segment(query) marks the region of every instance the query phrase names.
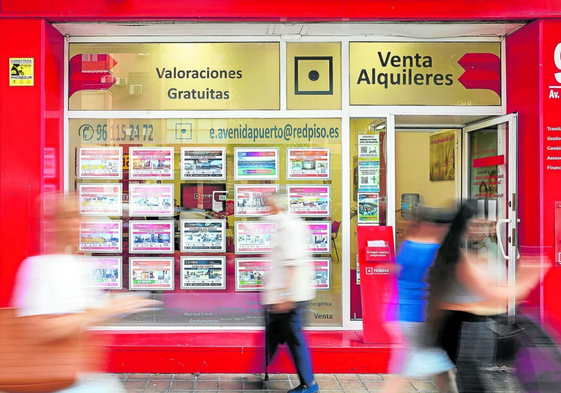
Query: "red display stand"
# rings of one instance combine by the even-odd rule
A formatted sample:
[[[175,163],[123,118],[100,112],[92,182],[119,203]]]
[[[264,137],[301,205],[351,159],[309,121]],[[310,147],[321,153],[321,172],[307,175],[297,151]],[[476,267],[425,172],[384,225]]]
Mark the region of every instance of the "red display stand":
[[[395,293],[395,285],[393,271],[395,258],[393,232],[393,228],[388,226],[358,226],[358,246],[360,270],[363,330],[363,342],[370,344],[391,344],[390,336],[384,327],[386,321],[389,301]],[[369,246],[369,242],[381,243],[381,245]]]

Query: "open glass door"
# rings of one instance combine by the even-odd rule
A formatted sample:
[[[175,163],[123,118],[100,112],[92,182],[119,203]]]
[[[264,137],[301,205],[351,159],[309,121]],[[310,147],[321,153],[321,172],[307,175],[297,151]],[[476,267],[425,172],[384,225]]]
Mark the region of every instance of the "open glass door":
[[[466,126],[463,130],[463,144],[462,195],[464,199],[477,199],[479,217],[488,219],[488,224],[478,242],[469,246],[476,248],[479,257],[483,259],[499,261],[508,267],[506,277],[497,272],[496,280],[506,282],[511,286],[515,285],[516,263],[518,255],[517,247],[517,114],[510,114]],[[509,300],[509,315],[515,315],[515,298]]]

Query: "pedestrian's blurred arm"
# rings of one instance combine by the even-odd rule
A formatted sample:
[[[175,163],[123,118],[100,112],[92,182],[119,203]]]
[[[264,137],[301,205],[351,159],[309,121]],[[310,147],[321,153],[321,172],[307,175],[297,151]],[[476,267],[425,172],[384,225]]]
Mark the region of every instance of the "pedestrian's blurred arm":
[[[102,308],[89,309],[84,312],[55,316],[43,322],[41,326],[45,337],[54,340],[75,335],[87,328],[94,325],[108,322],[114,319],[119,315],[139,312],[156,307],[160,303],[138,296],[111,296],[111,300],[107,306]]]
[[[273,305],[273,311],[278,312],[285,312],[289,311],[294,308],[294,303],[291,298],[292,294],[290,292],[290,283],[294,280],[297,268],[295,266],[287,265],[286,268],[286,280],[284,288],[280,289],[280,299],[279,303]]]
[[[486,299],[492,299],[502,301],[506,301],[514,296],[518,299],[523,299],[527,297],[537,282],[533,276],[531,280],[519,282],[514,286],[506,286],[496,285],[488,280],[482,275],[480,270],[476,268],[475,256],[464,253],[460,262],[457,267],[457,274],[459,282],[474,293]]]
[[[523,255],[518,259],[516,282],[522,285],[526,285],[532,288],[538,285],[543,276],[548,272],[551,267],[551,262],[547,255],[535,254],[537,255]]]

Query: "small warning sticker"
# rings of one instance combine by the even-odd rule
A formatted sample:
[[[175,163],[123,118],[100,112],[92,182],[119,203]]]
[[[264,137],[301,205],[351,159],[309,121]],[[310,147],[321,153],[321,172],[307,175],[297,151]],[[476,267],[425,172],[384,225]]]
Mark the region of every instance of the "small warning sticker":
[[[34,86],[34,58],[10,58],[10,79],[9,86]]]

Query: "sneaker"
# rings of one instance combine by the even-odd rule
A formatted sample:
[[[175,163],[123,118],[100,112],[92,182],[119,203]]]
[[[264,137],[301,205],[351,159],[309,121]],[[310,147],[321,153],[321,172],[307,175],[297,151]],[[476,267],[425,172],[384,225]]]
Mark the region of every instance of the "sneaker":
[[[302,384],[288,391],[288,393],[312,393],[319,392],[319,388],[317,383],[315,381],[313,384],[309,386],[303,385]]]

